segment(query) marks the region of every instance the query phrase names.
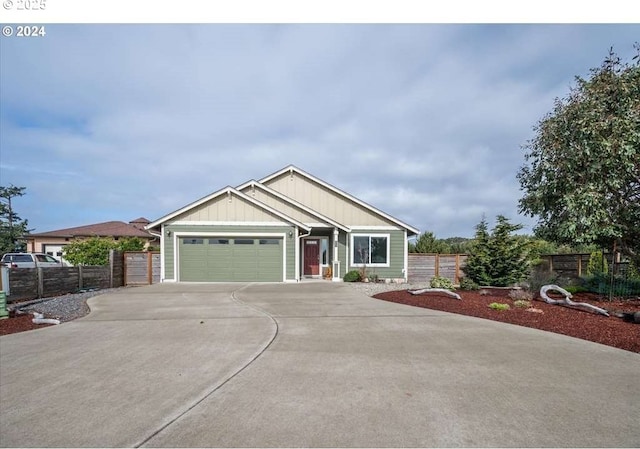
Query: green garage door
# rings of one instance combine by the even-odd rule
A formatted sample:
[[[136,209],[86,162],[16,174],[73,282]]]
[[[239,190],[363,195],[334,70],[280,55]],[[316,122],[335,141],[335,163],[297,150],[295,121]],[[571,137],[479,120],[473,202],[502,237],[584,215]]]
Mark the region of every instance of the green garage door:
[[[211,238],[185,237],[180,239],[179,260],[180,280],[198,282],[256,282],[283,281],[283,238],[255,238],[251,237],[235,238]]]

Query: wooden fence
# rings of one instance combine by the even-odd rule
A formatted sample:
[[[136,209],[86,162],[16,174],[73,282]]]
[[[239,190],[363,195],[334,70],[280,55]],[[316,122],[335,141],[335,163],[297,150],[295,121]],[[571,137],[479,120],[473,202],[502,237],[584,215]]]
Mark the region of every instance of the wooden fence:
[[[576,253],[572,254],[554,254],[540,256],[546,262],[544,268],[550,272],[554,272],[563,277],[568,277],[573,278],[586,276],[589,260],[591,255],[588,253]],[[619,255],[614,256],[612,253],[604,253],[604,257],[609,268],[609,272],[613,272],[616,275],[625,275],[629,264],[628,262],[621,261]]]
[[[124,276],[123,272],[122,253],[113,250],[109,256],[110,261],[109,265],[103,266],[48,267],[28,268],[3,268],[8,273],[7,280],[7,285],[2,285],[2,289],[7,292],[7,301],[27,300],[66,294],[88,289],[99,289],[119,287],[123,285]]]
[[[435,277],[443,277],[449,279],[455,284],[459,284],[460,279],[464,276],[462,269],[468,257],[466,254],[438,254],[408,253],[408,281],[414,283],[426,283]]]
[[[160,282],[160,252],[126,252],[124,255],[124,285],[147,285]]]
[[[0,288],[7,293],[7,302],[27,300],[73,293],[87,289],[99,289],[120,287],[126,285],[145,285],[160,282],[160,254],[156,252],[123,252],[111,251],[108,266],[83,266],[67,267],[11,268],[3,267],[2,281]]]

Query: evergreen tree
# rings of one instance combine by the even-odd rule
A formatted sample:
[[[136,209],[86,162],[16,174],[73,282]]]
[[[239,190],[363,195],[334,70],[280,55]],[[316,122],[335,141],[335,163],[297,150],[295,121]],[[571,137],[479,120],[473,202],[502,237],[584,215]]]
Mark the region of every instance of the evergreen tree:
[[[8,187],[0,186],[0,253],[19,251],[24,249],[24,245],[19,241],[23,236],[29,232],[27,220],[22,220],[16,213],[13,208],[12,199],[16,197],[20,197],[24,195],[25,187],[18,187],[11,185]]]
[[[484,217],[476,227],[475,241],[472,247],[472,251],[463,270],[471,280],[482,286],[509,286],[524,280],[528,275],[530,264],[530,254],[531,242],[516,235],[511,235],[523,227],[519,224],[511,224],[505,216],[497,215],[496,224],[489,235],[487,222]]]

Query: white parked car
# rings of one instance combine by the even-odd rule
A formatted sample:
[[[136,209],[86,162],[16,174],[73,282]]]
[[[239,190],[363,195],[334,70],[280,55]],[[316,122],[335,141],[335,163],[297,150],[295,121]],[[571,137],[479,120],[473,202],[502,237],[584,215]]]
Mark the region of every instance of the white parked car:
[[[2,264],[12,268],[25,268],[48,267],[56,267],[67,266],[69,265],[60,260],[58,260],[49,255],[40,253],[7,253],[2,256],[1,262]]]

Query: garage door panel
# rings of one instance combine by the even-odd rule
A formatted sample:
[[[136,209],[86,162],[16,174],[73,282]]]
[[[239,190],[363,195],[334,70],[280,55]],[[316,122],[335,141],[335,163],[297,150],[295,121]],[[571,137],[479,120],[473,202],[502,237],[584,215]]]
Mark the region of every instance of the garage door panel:
[[[283,271],[283,238],[259,238],[255,237],[219,238],[189,238],[181,238],[179,260],[180,280],[187,281],[221,282],[230,281],[282,281]]]

